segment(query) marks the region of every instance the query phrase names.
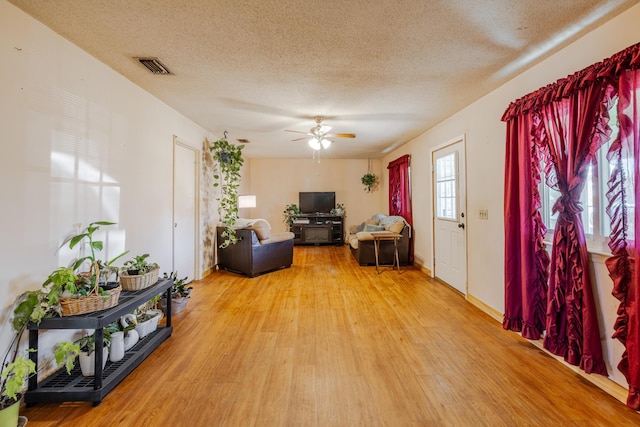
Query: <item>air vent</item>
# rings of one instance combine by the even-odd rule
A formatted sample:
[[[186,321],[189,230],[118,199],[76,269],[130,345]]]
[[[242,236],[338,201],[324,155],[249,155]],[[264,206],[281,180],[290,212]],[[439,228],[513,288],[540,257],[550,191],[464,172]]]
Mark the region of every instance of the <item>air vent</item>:
[[[150,71],[154,74],[172,74],[165,65],[160,62],[157,58],[135,58]]]

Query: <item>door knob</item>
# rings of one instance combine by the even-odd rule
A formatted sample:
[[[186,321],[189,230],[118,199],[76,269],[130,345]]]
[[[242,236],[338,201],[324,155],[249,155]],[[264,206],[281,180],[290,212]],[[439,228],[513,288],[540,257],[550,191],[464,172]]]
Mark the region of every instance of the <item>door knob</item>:
[[[465,227],[464,223],[459,223],[458,226],[458,228],[464,229]]]

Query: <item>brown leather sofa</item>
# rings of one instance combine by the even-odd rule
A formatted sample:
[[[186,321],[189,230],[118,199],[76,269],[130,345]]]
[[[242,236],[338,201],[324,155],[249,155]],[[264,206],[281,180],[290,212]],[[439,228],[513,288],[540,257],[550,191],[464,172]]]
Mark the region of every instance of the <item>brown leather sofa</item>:
[[[408,265],[409,261],[409,249],[411,234],[411,227],[400,217],[390,217],[381,214],[377,214],[372,217],[376,222],[375,228],[380,223],[382,223],[381,229],[367,229],[367,223],[365,222],[360,226],[365,228],[359,231],[355,226],[350,228],[350,234],[347,240],[349,244],[351,252],[360,266],[376,264],[373,236],[369,233],[372,231],[381,231],[385,230],[395,232],[399,232],[402,236],[398,241],[398,252],[400,265]],[[394,244],[392,240],[384,240],[379,242],[379,261],[380,265],[392,265],[394,262]]]
[[[221,248],[217,242],[217,263],[218,268],[246,275],[252,277],[275,270],[290,267],[293,260],[293,244],[294,234],[289,232],[269,234],[268,236],[261,235],[267,239],[259,239],[260,231],[247,226],[247,228],[236,229],[236,236],[242,240],[235,244],[231,244],[225,248]],[[224,241],[220,234],[224,231],[224,227],[216,227],[216,242]]]

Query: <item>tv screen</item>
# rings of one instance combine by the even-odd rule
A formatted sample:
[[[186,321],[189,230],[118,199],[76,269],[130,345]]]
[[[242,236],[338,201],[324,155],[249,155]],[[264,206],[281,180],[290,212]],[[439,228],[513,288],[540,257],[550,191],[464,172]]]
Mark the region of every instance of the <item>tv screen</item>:
[[[329,214],[335,207],[335,192],[299,192],[299,205],[300,209],[303,214],[309,214],[324,213]]]

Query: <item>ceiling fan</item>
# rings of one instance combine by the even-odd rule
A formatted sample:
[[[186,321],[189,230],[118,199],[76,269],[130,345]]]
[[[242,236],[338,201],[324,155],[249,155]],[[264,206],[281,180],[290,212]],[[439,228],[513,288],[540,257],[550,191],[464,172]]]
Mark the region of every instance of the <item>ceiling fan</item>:
[[[330,126],[322,124],[324,117],[320,116],[315,117],[316,125],[307,132],[288,130],[285,131],[309,135],[304,137],[291,140],[294,141],[299,141],[308,139],[308,143],[311,148],[315,150],[326,149],[331,145],[333,141],[326,138],[354,138],[357,136],[353,133],[327,133],[333,128]]]

